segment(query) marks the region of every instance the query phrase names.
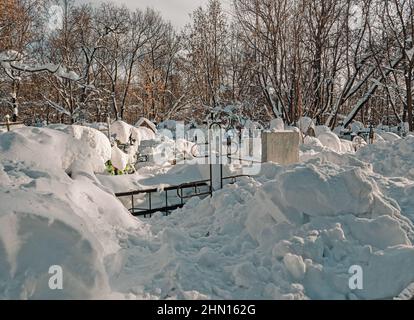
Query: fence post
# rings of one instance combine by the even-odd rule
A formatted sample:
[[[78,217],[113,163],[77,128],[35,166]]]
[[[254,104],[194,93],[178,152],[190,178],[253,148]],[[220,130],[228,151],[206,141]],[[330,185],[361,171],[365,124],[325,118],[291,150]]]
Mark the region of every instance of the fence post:
[[[10,130],[10,116],[8,115],[5,116],[6,121],[6,125],[8,133]]]
[[[111,140],[110,125],[111,121],[110,119],[110,115],[108,113],[107,117],[107,121],[108,133],[108,138],[110,142]]]

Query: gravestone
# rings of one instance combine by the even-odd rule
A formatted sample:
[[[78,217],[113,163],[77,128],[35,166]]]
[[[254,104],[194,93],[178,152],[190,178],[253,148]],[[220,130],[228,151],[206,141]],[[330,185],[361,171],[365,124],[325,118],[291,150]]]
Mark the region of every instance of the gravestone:
[[[262,132],[262,162],[272,162],[284,165],[294,164],[299,162],[299,154],[300,134],[299,132],[285,131],[281,131],[277,132]]]

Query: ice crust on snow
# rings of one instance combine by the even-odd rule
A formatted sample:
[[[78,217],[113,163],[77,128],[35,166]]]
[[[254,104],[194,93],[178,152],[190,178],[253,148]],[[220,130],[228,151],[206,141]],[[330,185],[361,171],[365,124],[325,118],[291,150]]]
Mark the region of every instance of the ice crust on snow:
[[[302,163],[286,167],[264,163],[260,176],[243,179],[216,192],[212,198],[194,199],[168,217],[157,213],[150,221],[133,218],[113,193],[115,188],[175,183],[180,180],[205,178],[207,171],[201,166],[178,166],[155,176],[139,174],[121,177],[96,176],[113,154],[110,143],[104,134],[94,129],[75,126],[54,125],[47,128],[21,128],[8,133],[0,133],[0,298],[46,299],[51,298],[96,298],[265,299],[389,299],[397,296],[414,281],[414,275],[409,271],[414,263],[414,211],[414,137],[366,146],[355,153],[350,151],[350,144],[334,137],[326,128],[314,127],[318,138],[306,137],[302,149]],[[64,289],[57,295],[47,287],[50,265],[62,265],[65,274]],[[354,292],[348,287],[349,267],[360,264],[364,272],[364,290]],[[114,132],[120,137],[132,133],[126,126],[120,125]]]

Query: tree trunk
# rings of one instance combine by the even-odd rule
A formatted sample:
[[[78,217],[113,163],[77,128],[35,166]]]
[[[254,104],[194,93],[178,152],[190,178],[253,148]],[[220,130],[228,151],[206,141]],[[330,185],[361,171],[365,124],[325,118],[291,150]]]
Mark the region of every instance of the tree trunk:
[[[407,119],[409,126],[409,131],[414,131],[413,125],[413,99],[412,94],[413,96],[412,89],[412,78],[410,73],[409,75],[406,79],[407,99]]]

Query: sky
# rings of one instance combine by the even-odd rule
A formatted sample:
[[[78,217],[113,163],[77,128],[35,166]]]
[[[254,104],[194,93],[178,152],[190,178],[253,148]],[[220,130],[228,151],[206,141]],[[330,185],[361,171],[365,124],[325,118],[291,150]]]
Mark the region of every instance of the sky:
[[[112,2],[119,4],[124,4],[128,7],[132,9],[139,8],[151,7],[161,12],[164,18],[171,21],[173,25],[178,28],[182,27],[190,21],[189,14],[195,10],[198,7],[207,3],[209,0],[112,0]],[[106,1],[108,0],[77,0],[84,3],[88,2],[97,3]]]

